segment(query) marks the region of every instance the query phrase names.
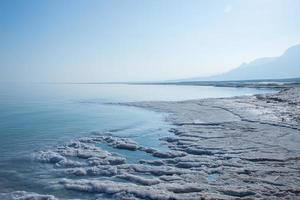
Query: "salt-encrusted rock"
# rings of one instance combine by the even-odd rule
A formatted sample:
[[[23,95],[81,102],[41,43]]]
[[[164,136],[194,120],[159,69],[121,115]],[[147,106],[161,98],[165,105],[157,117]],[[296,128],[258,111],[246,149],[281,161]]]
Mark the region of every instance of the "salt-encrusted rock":
[[[201,163],[197,162],[178,162],[175,166],[179,168],[189,168],[196,167],[200,167],[203,165]]]
[[[83,176],[87,175],[87,171],[83,168],[76,168],[74,169],[68,170],[70,174],[71,173],[77,176]]]
[[[254,191],[246,190],[248,189],[236,188],[229,188],[225,189],[219,191],[226,195],[238,197],[242,197],[241,198],[243,197],[252,196],[256,194]]]
[[[110,156],[112,157],[108,157],[107,160],[108,161],[110,165],[119,165],[127,163],[126,162],[126,158],[120,157],[116,157]]]
[[[61,181],[61,182],[67,190],[68,189],[79,191],[91,192],[95,193],[102,193],[110,195],[115,195],[120,194],[117,196],[122,197],[123,195],[127,195],[130,194],[135,197],[143,199],[158,200],[164,200],[177,199],[174,197],[176,196],[171,193],[167,191],[162,190],[155,188],[149,188],[145,186],[138,186],[134,184],[126,183],[120,183],[109,181],[98,181],[94,180],[90,181],[84,180],[68,180],[66,179]]]
[[[151,154],[156,157],[163,158],[170,158],[181,157],[186,156],[186,153],[177,151],[170,151],[166,152],[156,151]]]
[[[91,157],[87,159],[87,161],[90,166],[105,165],[109,165],[110,163],[107,159],[103,158],[95,157]]]
[[[139,147],[135,142],[127,138],[123,138],[111,136],[99,136],[98,139],[102,138],[101,139],[102,142],[106,142],[109,145],[115,147],[113,148],[124,149],[134,151],[138,149]]]
[[[160,138],[160,140],[164,140],[164,141],[172,143],[170,142],[178,142],[179,140],[179,138],[169,137],[163,137],[165,138]]]
[[[173,184],[169,186],[167,186],[167,190],[171,191],[175,193],[188,193],[199,192],[203,191],[203,188],[199,187],[201,186],[199,185],[189,183],[187,184]]]
[[[55,163],[66,161],[66,158],[58,153],[48,150],[50,151],[41,151],[35,154],[35,159],[36,159],[42,162]]]
[[[114,145],[115,148],[122,149],[130,150],[134,151],[138,149],[138,146],[136,144],[123,142],[116,142]]]
[[[21,191],[14,191],[16,192],[6,193],[0,193],[0,199],[3,200],[59,200],[56,198],[52,195],[44,195],[31,192]]]
[[[76,157],[84,159],[89,159],[87,158],[95,157],[104,158],[108,156],[109,154],[108,152],[104,151],[100,148],[95,146],[92,144],[85,144],[78,141],[74,142],[73,142],[65,146],[57,148],[57,152],[64,156],[69,156]]]
[[[93,166],[95,167],[90,167],[86,169],[88,175],[97,176],[97,175],[100,176],[113,176],[117,174],[118,172],[117,168],[114,166]]]
[[[78,141],[84,143],[95,143],[94,138],[88,137],[81,137],[83,138],[79,138]]]
[[[160,166],[165,165],[165,162],[161,160],[140,160],[139,163],[142,164],[146,164],[144,163],[151,165]]]
[[[85,175],[94,176],[106,176],[110,177],[115,176],[118,172],[116,167],[112,166],[96,166],[92,167],[88,167],[72,168],[70,168],[57,170],[59,171],[67,174],[71,174],[77,176],[87,176]]]
[[[57,167],[78,167],[85,166],[86,164],[81,162],[68,159],[63,159],[61,160],[55,164]]]
[[[122,174],[115,177],[117,177],[123,179],[143,185],[154,185],[160,183],[160,180],[156,178],[151,178],[153,179],[146,178],[139,176],[137,176],[132,174],[124,173],[126,174]]]
[[[130,169],[131,167],[134,171],[142,173],[149,173],[155,175],[155,176],[170,175],[186,173],[186,172],[179,169],[173,167],[161,166],[154,166],[140,165],[136,164],[134,165],[130,165]]]
[[[206,155],[210,156],[215,154],[213,151],[200,149],[194,148],[189,148],[185,150],[187,153],[197,155]]]
[[[152,154],[153,153],[157,151],[156,149],[147,147],[140,147],[138,148],[140,151],[144,151],[144,152]]]
[[[161,176],[158,178],[164,181],[169,182],[181,180],[183,179],[179,176],[177,175],[168,176],[170,175],[165,175]]]

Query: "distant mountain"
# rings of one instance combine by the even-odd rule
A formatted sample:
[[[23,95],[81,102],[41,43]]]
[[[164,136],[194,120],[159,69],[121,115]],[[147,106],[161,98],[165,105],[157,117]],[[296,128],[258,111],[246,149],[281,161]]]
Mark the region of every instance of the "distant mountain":
[[[267,79],[277,79],[292,78],[296,78],[300,77],[300,45],[296,45],[291,47],[287,50],[280,57],[266,58],[260,58],[253,61],[249,63],[245,63],[241,65],[237,68],[225,73],[219,75],[203,78],[198,78],[186,79],[183,81],[215,81],[238,80],[244,80]]]

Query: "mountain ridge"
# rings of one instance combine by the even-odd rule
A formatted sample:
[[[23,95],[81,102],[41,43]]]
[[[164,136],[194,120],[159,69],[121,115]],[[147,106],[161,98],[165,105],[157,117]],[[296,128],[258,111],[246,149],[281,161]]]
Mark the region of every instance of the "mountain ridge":
[[[225,81],[244,80],[267,79],[279,79],[292,78],[296,78],[300,77],[300,44],[289,47],[280,57],[265,57],[259,58],[247,63],[242,63],[240,66],[229,71],[221,74],[207,77],[199,77],[183,79],[177,81]]]

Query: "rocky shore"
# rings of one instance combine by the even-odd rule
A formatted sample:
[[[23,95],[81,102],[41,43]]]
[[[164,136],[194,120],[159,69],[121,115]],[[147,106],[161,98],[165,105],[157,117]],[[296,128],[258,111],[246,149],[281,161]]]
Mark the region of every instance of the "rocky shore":
[[[57,177],[62,177],[52,187],[82,192],[94,195],[93,199],[111,199],[134,200],[140,199],[165,200],[184,199],[189,200],[198,199],[296,199],[300,198],[300,87],[284,88],[280,93],[228,98],[195,100],[178,102],[139,102],[122,104],[129,106],[136,106],[161,112],[168,113],[167,121],[175,125],[170,131],[175,134],[171,137],[163,137],[159,139],[170,148],[167,152],[141,146],[130,138],[121,138],[108,133],[92,133],[90,137],[80,138],[54,149],[38,152],[33,156],[37,162],[48,163],[52,165]],[[138,160],[134,162],[128,162],[124,156],[104,150],[98,144],[105,144],[112,148],[135,152],[143,152],[151,155],[155,159],[147,160]],[[0,195],[3,199],[22,199],[22,195],[31,199],[57,199],[53,196],[41,195],[23,192]]]

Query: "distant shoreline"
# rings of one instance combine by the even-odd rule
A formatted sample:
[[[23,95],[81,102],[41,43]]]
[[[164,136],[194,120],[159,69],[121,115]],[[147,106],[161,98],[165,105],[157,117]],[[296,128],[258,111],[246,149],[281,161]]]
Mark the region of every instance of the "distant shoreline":
[[[189,81],[169,82],[145,83],[129,83],[132,84],[139,84],[148,85],[146,84],[153,85],[180,85],[201,86],[205,86],[226,87],[237,87],[258,88],[270,88],[279,89],[300,86],[300,78],[293,78],[289,79],[265,79],[251,80],[247,80],[217,81]]]
[[[237,80],[215,81],[168,81],[146,82],[36,82],[34,83],[45,84],[99,84],[104,85],[106,84],[108,85],[113,84],[140,85],[176,85],[199,86],[203,86],[226,87],[235,87],[258,88],[269,88],[280,89],[300,86],[300,78],[290,78],[286,79],[268,79],[246,80]]]

